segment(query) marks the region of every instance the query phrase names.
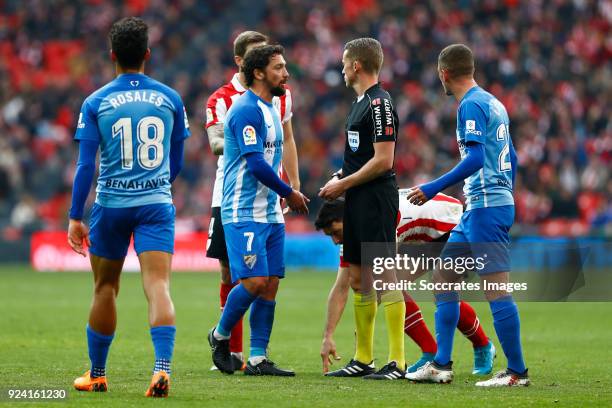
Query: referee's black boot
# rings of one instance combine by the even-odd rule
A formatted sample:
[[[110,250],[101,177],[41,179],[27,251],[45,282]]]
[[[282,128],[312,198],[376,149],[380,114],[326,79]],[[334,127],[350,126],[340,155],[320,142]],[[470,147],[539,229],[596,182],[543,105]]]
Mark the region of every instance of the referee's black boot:
[[[373,361],[369,364],[365,364],[353,359],[352,359],[346,366],[337,370],[330,372],[326,373],[325,376],[332,377],[362,377],[371,374],[375,372],[375,367]]]
[[[386,365],[377,372],[368,375],[364,377],[364,379],[377,380],[389,380],[404,379],[406,372],[398,367],[396,361],[392,361]]]

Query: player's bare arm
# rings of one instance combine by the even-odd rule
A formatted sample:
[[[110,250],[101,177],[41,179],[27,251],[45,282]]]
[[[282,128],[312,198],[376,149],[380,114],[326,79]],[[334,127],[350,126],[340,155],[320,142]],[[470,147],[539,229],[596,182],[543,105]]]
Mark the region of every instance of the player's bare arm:
[[[295,189],[293,189],[292,193],[286,197],[286,202],[290,209],[298,214],[308,214],[309,211],[307,205],[310,201],[305,195]]]
[[[77,253],[85,257],[87,256],[84,246],[84,242],[88,247],[91,245],[89,239],[89,231],[87,226],[83,224],[81,220],[70,219],[68,229],[68,242],[71,248]]]
[[[374,143],[374,156],[361,168],[356,172],[344,178],[339,179],[333,178],[321,189],[319,196],[326,199],[332,200],[340,196],[348,189],[365,183],[374,179],[382,175],[392,169],[393,165],[394,157],[395,142],[391,141]]]
[[[224,141],[223,127],[223,123],[217,123],[207,128],[207,133],[210,147],[213,154],[218,156],[223,155]]]
[[[420,206],[424,204],[429,200],[420,188],[419,186],[415,186],[411,188],[409,193],[407,194],[406,199],[412,204]]]
[[[284,171],[286,172],[290,186],[296,190],[300,190],[301,184],[299,176],[298,160],[297,149],[293,133],[292,122],[290,119],[283,123],[284,142],[282,162]]]
[[[320,355],[321,355],[323,366],[323,373],[329,372],[329,365],[333,364],[333,360],[340,360],[341,357],[337,355],[336,346],[333,337],[336,328],[341,318],[347,301],[349,289],[349,270],[345,267],[339,267],[336,280],[329,293],[327,305],[327,313]]]

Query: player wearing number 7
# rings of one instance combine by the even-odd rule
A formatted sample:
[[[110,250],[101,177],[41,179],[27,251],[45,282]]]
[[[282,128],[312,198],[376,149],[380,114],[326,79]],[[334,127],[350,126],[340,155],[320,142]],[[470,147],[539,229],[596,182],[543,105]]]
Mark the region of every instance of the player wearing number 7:
[[[230,332],[249,308],[251,333],[249,358],[244,373],[250,375],[293,376],[293,371],[280,369],[268,359],[267,348],[272,331],[276,304],[275,300],[280,280],[285,275],[284,254],[285,227],[279,197],[285,198],[290,208],[298,213],[307,214],[307,198],[283,182],[278,176],[278,170],[283,154],[283,130],[278,112],[272,104],[272,99],[285,93],[285,84],[289,76],[283,55],[284,49],[278,45],[263,45],[246,52],[242,67],[248,90],[234,102],[228,112],[224,125],[224,178],[221,214],[228,254],[232,282],[241,281],[230,291],[218,325],[209,332],[208,339],[211,346],[213,363],[223,373],[232,374],[236,368],[232,361],[229,346]]]
[[[509,231],[515,218],[513,191],[517,161],[509,130],[509,117],[503,104],[491,94],[478,86],[474,79],[474,58],[471,50],[463,44],[453,44],[442,50],[438,59],[438,71],[440,80],[447,95],[453,95],[459,103],[456,135],[462,160],[452,171],[433,181],[416,187],[406,197],[413,204],[421,205],[446,188],[465,179],[464,193],[467,200],[467,207],[458,225],[453,229],[440,258],[470,256],[487,258],[486,266],[477,273],[488,282],[506,283],[509,279],[510,262],[509,255]],[[526,386],[530,383],[523,358],[520,336],[520,324],[517,306],[508,292],[486,290],[485,294],[492,312],[495,329],[508,362],[507,369],[499,372],[491,379],[475,384],[484,387],[509,386]],[[449,383],[453,377],[451,356],[454,332],[459,318],[459,293],[454,291],[435,292],[436,306],[435,320],[438,349],[433,361],[426,364],[415,372],[405,375],[409,380],[421,382]],[[461,279],[462,275],[451,271],[435,271],[434,280],[438,282],[453,282]]]
[[[105,367],[108,353],[116,327],[116,311],[115,300],[118,294],[120,275],[131,237],[140,263],[145,295],[148,301],[150,331],[155,353],[153,377],[145,396],[164,397],[168,395],[170,368],[176,330],[174,307],[168,290],[174,241],[175,208],[172,201],[171,184],[182,167],[184,139],[190,135],[186,112],[180,97],[173,89],[144,75],[144,63],[150,56],[147,25],[139,18],[125,18],[114,24],[110,31],[111,55],[117,74],[115,79],[86,98],[81,109],[75,138],[79,143],[79,157],[75,174],[69,225],[68,242],[75,251],[85,256],[84,242],[88,245],[94,277],[94,293],[86,331],[91,369],[74,381],[75,388],[84,391],[107,391]],[[96,153],[100,147],[100,164],[95,203],[91,211],[90,232],[82,222],[83,209],[94,175]]]

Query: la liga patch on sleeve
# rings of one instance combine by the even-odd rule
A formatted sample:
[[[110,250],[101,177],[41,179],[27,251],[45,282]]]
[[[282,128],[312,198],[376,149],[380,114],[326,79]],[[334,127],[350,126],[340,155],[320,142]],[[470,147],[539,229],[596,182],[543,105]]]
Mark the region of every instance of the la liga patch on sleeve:
[[[256,137],[256,133],[254,127],[250,125],[248,125],[243,128],[243,136],[244,144],[247,145],[252,145],[256,144],[257,140]]]

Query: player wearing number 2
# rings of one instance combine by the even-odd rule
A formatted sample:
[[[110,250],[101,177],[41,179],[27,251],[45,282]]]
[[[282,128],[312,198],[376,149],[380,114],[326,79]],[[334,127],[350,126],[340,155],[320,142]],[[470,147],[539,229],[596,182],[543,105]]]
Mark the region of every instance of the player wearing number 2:
[[[107,391],[105,367],[108,353],[116,327],[116,310],[115,301],[119,288],[119,278],[132,235],[141,267],[144,291],[148,302],[150,331],[155,353],[155,363],[151,382],[145,396],[164,397],[168,395],[170,368],[176,330],[174,308],[169,292],[170,267],[174,245],[174,227],[175,209],[172,203],[171,184],[182,167],[184,141],[190,134],[186,113],[180,96],[172,89],[144,75],[144,63],[150,56],[147,25],[139,18],[125,18],[114,24],[110,30],[111,58],[115,64],[117,78],[92,94],[83,102],[75,137],[79,144],[79,157],[75,174],[69,225],[68,242],[75,251],[85,256],[84,242],[88,245],[95,283],[94,294],[87,327],[87,338],[91,369],[73,382],[76,389],[86,391]],[[83,209],[94,175],[95,157],[100,147],[100,164],[95,203],[91,211],[90,232],[82,222]]]
[[[474,59],[471,50],[463,44],[452,44],[441,51],[438,61],[438,73],[446,94],[454,96],[459,103],[456,135],[462,160],[452,171],[433,181],[414,188],[407,197],[412,204],[422,205],[440,191],[465,179],[464,191],[467,201],[467,208],[459,223],[452,231],[442,254],[442,258],[467,256],[487,258],[487,264],[477,273],[488,282],[507,283],[509,279],[510,262],[509,255],[509,232],[514,220],[514,206],[513,191],[517,160],[509,131],[509,118],[504,105],[491,94],[480,88],[474,80]],[[508,363],[507,369],[499,372],[490,380],[478,382],[477,386],[487,387],[504,386],[527,386],[530,382],[523,358],[520,336],[520,324],[518,310],[510,293],[503,291],[484,290],[493,315],[494,326]],[[419,382],[449,383],[453,377],[451,356],[454,332],[460,315],[459,293],[454,291],[435,292],[436,306],[435,320],[438,348],[434,360],[426,364],[414,373],[408,373],[405,378]],[[435,271],[434,278],[437,282],[451,282],[461,279],[462,275],[451,271]]]

